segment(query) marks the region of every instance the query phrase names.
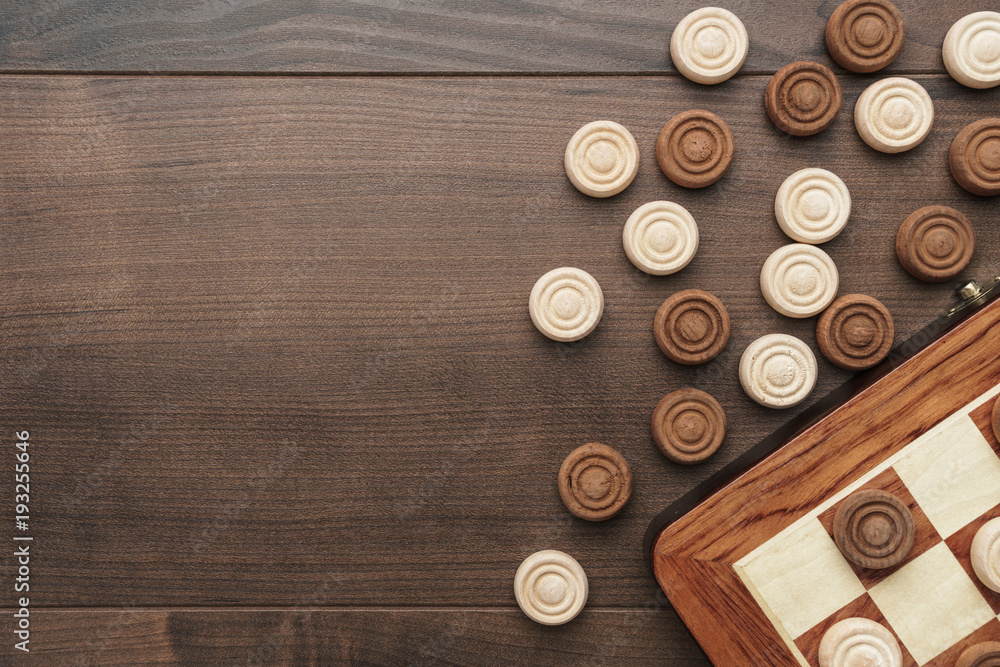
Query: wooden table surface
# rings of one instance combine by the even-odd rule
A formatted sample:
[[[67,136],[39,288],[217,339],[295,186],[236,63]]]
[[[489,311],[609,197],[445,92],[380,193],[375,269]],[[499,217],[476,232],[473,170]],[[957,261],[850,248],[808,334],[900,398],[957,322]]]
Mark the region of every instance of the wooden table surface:
[[[202,664],[707,665],[706,660],[645,568],[640,540],[654,514],[798,412],[759,408],[738,387],[737,364],[744,346],[763,333],[790,332],[815,347],[815,319],[789,320],[766,306],[757,283],[763,259],[787,241],[774,221],[773,198],[785,175],[808,165],[831,169],[846,181],[855,204],[847,230],[824,247],[841,269],[841,293],[867,292],[894,313],[900,343],[951,305],[955,283],[924,285],[903,272],[892,251],[896,228],[910,212],[928,203],[955,206],[973,221],[979,245],[967,276],[983,279],[1000,273],[1000,203],[960,190],[947,171],[947,149],[961,126],[1000,110],[1000,88],[976,92],[945,75],[939,47],[951,22],[996,3],[899,1],[908,32],[901,56],[883,73],[855,76],[832,64],[822,31],[837,2],[727,2],[750,32],[750,54],[739,76],[717,87],[689,83],[670,64],[668,38],[673,26],[699,3],[562,0],[532,2],[395,0],[6,0],[0,7],[0,371],[2,466],[14,464],[14,431],[31,432],[31,650],[39,664]],[[737,155],[728,176],[703,191],[682,190],[659,174],[652,147],[668,118],[690,107],[711,109],[730,123]],[[928,140],[908,153],[884,156],[865,146],[854,129],[851,110],[863,88],[886,74],[912,76],[932,94],[937,118]],[[665,296],[693,286],[717,293],[732,314],[732,339],[721,357],[702,367],[679,367],[660,354],[650,333],[653,314]],[[555,475],[565,454],[585,441],[604,441],[626,455],[637,485],[626,511],[602,525],[571,518],[558,498]],[[682,468],[659,455],[649,436],[650,411],[665,393],[687,385],[714,393],[727,411],[731,431],[718,455],[701,466]],[[844,88],[844,109],[831,128],[811,139],[783,135],[764,114],[763,92],[773,71],[798,58],[832,65]],[[642,162],[633,186],[610,200],[589,199],[572,188],[561,165],[566,141],[581,124],[602,117],[622,122],[638,139]],[[653,198],[687,206],[701,226],[701,250],[691,265],[676,276],[652,277],[634,270],[621,248],[621,230],[628,213]],[[533,624],[516,608],[511,581],[522,558],[540,548],[562,549],[579,559],[590,579],[590,602],[577,620],[556,629]],[[527,295],[537,276],[562,265],[580,266],[600,281],[607,301],[602,325],[582,342],[560,345],[542,337],[528,319]],[[24,659],[13,647],[14,559],[5,548],[2,657]],[[818,388],[803,408],[849,377],[821,358]],[[4,539],[11,545],[15,482],[0,482]]]

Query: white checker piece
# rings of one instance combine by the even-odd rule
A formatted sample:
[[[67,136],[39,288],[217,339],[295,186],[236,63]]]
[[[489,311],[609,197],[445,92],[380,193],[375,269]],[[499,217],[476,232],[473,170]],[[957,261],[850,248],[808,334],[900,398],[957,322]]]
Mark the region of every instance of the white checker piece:
[[[794,640],[866,592],[864,586],[818,519],[819,515],[884,470],[893,467],[944,540],[1000,502],[1000,459],[967,414],[1000,392],[998,385],[869,471],[863,472],[853,482],[739,561],[735,569],[802,665],[807,665]],[[993,618],[997,617],[943,540],[867,591],[911,655],[922,665]]]

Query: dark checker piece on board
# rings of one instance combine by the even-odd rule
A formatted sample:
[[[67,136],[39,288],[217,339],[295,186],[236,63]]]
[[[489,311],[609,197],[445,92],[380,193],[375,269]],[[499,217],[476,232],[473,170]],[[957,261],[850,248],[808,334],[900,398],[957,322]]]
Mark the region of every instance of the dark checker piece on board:
[[[816,134],[827,128],[835,119],[841,107],[843,99],[842,89],[834,73],[822,64],[808,61],[800,61],[785,66],[774,75],[768,85],[765,94],[765,105],[769,117],[778,128],[792,135],[805,136]]]
[[[663,455],[677,463],[692,464],[705,460],[719,448],[724,438],[727,426],[726,417],[721,405],[709,394],[693,388],[683,388],[669,394],[661,400],[654,410],[652,418],[652,435],[654,442]]]
[[[954,667],[1000,667],[1000,642],[988,641],[976,644],[963,651],[956,662]]]
[[[915,525],[911,512],[905,504],[890,493],[879,490],[866,490],[853,493],[840,504],[834,519],[834,539],[844,556],[861,567],[876,569],[893,567],[904,560],[912,547],[915,536]]]
[[[857,371],[872,367],[886,357],[892,347],[895,332],[892,315],[881,302],[867,295],[850,294],[837,298],[818,318],[816,331],[817,341],[824,356],[833,364],[843,369]]]
[[[958,184],[971,193],[986,196],[1000,195],[1000,118],[985,118],[969,124],[958,133],[951,146],[949,154],[949,164],[952,175]]]
[[[826,30],[826,41],[829,52],[835,61],[847,70],[858,73],[870,73],[886,67],[900,54],[905,36],[905,31],[902,16],[893,4],[887,0],[849,0],[837,8],[829,19]]]
[[[992,414],[992,427],[997,440],[1000,441],[1000,398],[997,398]]]
[[[601,521],[612,518],[622,510],[630,498],[633,484],[632,474],[626,461],[614,448],[598,443],[588,443],[579,447],[567,456],[559,471],[558,486],[561,499],[569,510],[577,517],[590,521]]]
[[[663,173],[671,180],[682,187],[695,188],[705,187],[718,181],[728,169],[732,161],[734,152],[734,141],[732,132],[719,116],[704,110],[690,110],[674,116],[662,129],[656,144],[657,161]]]
[[[975,248],[975,236],[971,225],[964,215],[955,209],[944,206],[928,206],[917,210],[902,223],[896,238],[896,253],[901,264],[911,275],[927,282],[942,282],[952,279],[964,271],[970,262]]]
[[[702,290],[692,289],[679,292],[666,299],[659,308],[654,318],[653,333],[658,346],[667,357],[678,363],[692,365],[703,363],[717,356],[727,344],[730,334],[730,320],[726,309],[718,298]]]

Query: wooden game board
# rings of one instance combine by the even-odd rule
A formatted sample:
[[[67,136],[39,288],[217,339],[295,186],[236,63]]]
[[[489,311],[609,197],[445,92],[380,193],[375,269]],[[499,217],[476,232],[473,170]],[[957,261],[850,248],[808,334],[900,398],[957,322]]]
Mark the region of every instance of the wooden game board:
[[[1000,640],[1000,596],[981,586],[971,569],[968,553],[973,535],[981,524],[1000,514],[1000,446],[990,427],[990,412],[1000,392],[1000,300],[993,301],[798,434],[685,514],[668,507],[667,518],[651,526],[651,564],[657,580],[708,656],[718,665],[817,665],[818,644],[827,627],[844,617],[864,616],[885,624],[898,637],[907,665],[950,665],[966,646],[987,639]],[[839,502],[852,491],[873,488],[892,491],[908,504],[918,527],[914,548],[902,564],[887,570],[866,570],[849,564],[832,540],[832,520]]]

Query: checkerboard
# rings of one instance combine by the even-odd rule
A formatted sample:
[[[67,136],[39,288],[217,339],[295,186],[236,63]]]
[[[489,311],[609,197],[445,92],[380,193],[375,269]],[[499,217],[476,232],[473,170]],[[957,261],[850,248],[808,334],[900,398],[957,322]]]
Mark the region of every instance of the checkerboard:
[[[965,648],[982,640],[1000,640],[1000,595],[981,585],[971,566],[970,545],[979,527],[1000,514],[1000,446],[991,426],[991,412],[1000,395],[1000,302],[998,298],[956,323],[922,332],[910,355],[901,354],[820,409],[824,411],[807,424],[793,425],[765,440],[706,483],[666,509],[649,527],[647,546],[653,572],[672,605],[716,665],[817,665],[819,644],[826,630],[842,619],[860,615],[881,623],[897,637],[907,665],[950,665]],[[878,571],[857,566],[843,556],[833,540],[833,521],[838,508],[852,492],[870,489],[889,491],[909,507],[915,523],[915,543],[904,562]]]
[[[987,520],[1000,516],[1000,446],[989,423],[993,400],[1000,391],[998,386],[872,468],[736,563],[737,573],[802,665],[816,665],[821,636],[837,621],[851,617],[867,617],[886,626],[898,638],[906,665],[952,665],[964,648],[984,640],[1000,640],[1000,595],[983,586],[972,570],[969,551],[974,534]],[[891,492],[909,506],[917,532],[912,550],[901,564],[885,570],[866,569],[849,562],[841,553],[833,540],[833,517],[840,503],[851,493],[868,488]]]

